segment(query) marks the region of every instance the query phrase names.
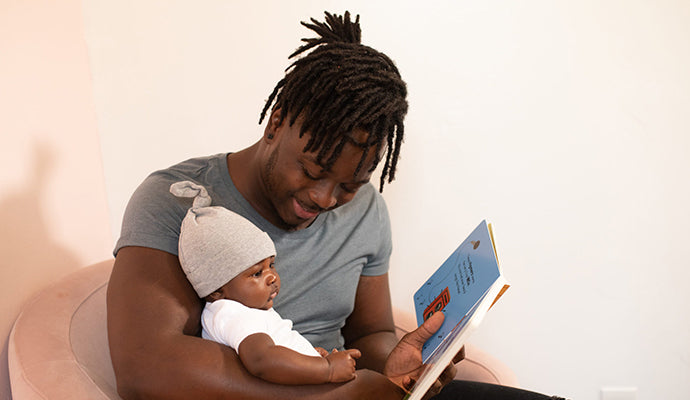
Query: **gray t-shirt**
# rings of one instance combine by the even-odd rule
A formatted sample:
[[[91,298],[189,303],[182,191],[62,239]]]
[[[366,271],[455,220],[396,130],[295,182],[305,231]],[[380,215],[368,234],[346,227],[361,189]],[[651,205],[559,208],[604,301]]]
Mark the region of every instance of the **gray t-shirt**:
[[[281,277],[282,287],[279,295],[274,302],[274,308],[282,316],[293,321],[294,327],[314,345],[326,349],[343,348],[344,341],[340,331],[353,308],[356,289],[360,275],[377,276],[387,272],[392,248],[390,222],[384,200],[370,183],[362,186],[352,201],[334,210],[323,213],[306,229],[290,232],[277,228],[266,220],[243,198],[231,180],[226,163],[226,153],[206,157],[195,158],[153,173],[136,189],[126,208],[120,237],[114,251],[115,255],[124,246],[139,246],[153,248],[177,255],[181,222],[191,204],[191,199],[179,199],[169,192],[170,185],[176,181],[190,180],[207,188],[213,205],[225,207],[243,216],[269,234],[277,247],[276,268]]]

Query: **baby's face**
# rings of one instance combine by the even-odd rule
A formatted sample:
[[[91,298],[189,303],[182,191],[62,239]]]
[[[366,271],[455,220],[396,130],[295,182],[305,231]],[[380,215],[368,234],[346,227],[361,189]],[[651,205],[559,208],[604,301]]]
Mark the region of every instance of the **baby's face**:
[[[280,289],[280,278],[274,266],[274,257],[269,257],[247,269],[238,275],[222,287],[219,290],[223,298],[237,301],[250,308],[265,309],[270,309],[273,305],[273,300],[277,295]]]

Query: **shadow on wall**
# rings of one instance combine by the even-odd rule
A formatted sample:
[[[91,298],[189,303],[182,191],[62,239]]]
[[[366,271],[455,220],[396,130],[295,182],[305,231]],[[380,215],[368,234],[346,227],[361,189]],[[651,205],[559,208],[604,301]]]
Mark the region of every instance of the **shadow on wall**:
[[[1,394],[3,388],[9,388],[9,377],[7,360],[8,348],[8,338],[13,324],[22,308],[23,304],[31,300],[32,295],[59,278],[75,270],[78,265],[77,257],[54,240],[48,230],[44,216],[48,210],[55,212],[46,203],[44,197],[56,156],[46,145],[36,144],[33,149],[33,158],[29,173],[23,184],[16,188],[3,188],[0,198],[0,271],[0,340],[2,340],[2,351],[0,355],[0,399],[10,399],[10,394]]]

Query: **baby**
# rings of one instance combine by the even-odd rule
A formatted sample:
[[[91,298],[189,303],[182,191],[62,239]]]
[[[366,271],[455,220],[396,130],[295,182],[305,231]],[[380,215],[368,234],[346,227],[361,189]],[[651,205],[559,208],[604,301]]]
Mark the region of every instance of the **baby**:
[[[178,246],[180,263],[184,272],[200,298],[207,300],[202,315],[202,337],[230,346],[237,352],[245,368],[254,375],[268,381],[284,384],[317,384],[331,382],[344,382],[355,378],[355,361],[361,354],[356,348],[339,352],[335,349],[330,353],[321,348],[314,348],[305,338],[292,328],[292,321],[281,318],[273,308],[273,302],[280,289],[280,278],[274,266],[275,248],[269,236],[243,217],[223,207],[210,206],[211,200],[205,188],[188,181],[172,184],[169,191],[179,197],[194,198],[193,203],[182,222]]]

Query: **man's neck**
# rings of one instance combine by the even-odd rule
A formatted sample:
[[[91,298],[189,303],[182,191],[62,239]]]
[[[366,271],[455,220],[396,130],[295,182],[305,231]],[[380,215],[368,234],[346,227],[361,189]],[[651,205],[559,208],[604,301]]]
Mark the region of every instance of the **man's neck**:
[[[267,196],[261,177],[261,166],[257,155],[258,143],[236,153],[230,153],[227,157],[227,165],[230,176],[236,188],[243,197],[259,214],[276,227],[287,230],[292,230],[288,227],[286,227],[276,212],[270,200]]]

